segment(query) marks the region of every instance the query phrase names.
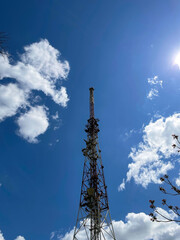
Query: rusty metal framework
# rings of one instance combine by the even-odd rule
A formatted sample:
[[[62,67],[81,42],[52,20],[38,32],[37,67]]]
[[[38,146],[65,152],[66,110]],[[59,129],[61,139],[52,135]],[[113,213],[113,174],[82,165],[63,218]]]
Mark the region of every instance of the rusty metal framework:
[[[73,240],[80,240],[84,239],[91,240],[102,240],[111,239],[115,240],[115,236],[110,214],[109,207],[107,191],[107,187],[105,183],[104,172],[104,167],[102,163],[101,155],[101,151],[99,148],[98,139],[98,135],[99,129],[98,122],[99,120],[94,117],[94,89],[90,87],[90,117],[86,126],[85,132],[87,133],[86,148],[82,149],[83,154],[85,158],[84,165],[83,173],[81,190],[80,201],[77,220],[76,225],[74,231]]]

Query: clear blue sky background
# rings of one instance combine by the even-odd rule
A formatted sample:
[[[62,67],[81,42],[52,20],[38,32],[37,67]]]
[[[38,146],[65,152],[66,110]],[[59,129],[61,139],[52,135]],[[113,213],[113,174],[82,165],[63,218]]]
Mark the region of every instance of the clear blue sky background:
[[[128,212],[150,212],[148,200],[155,197],[159,202],[162,196],[159,192],[158,185],[150,184],[146,190],[140,185],[135,184],[133,180],[126,184],[126,190],[118,192],[118,187],[128,170],[128,164],[132,161],[128,156],[132,147],[137,145],[142,139],[142,126],[148,124],[155,113],[161,114],[165,117],[179,111],[180,72],[177,68],[172,66],[172,60],[175,53],[180,50],[180,2],[176,0],[169,1],[159,0],[132,0],[101,0],[97,1],[81,0],[17,0],[0,0],[0,30],[7,32],[8,36],[7,48],[14,60],[18,59],[18,53],[22,53],[24,46],[46,38],[52,46],[60,51],[63,58],[69,62],[71,69],[67,80],[63,84],[66,88],[70,99],[67,108],[62,108],[47,98],[46,103],[54,114],[58,110],[61,121],[59,130],[53,131],[54,122],[43,135],[39,137],[40,142],[36,144],[29,143],[16,134],[17,127],[14,122],[16,116],[7,119],[0,123],[0,181],[2,185],[0,189],[0,228],[6,239],[13,239],[19,235],[31,240],[48,240],[51,232],[58,230],[63,234],[75,225],[78,210],[83,162],[81,150],[84,146],[83,140],[86,136],[84,127],[89,116],[89,87],[93,86],[95,90],[95,114],[100,120],[100,130],[99,139],[103,162],[105,167],[105,175],[108,191],[112,218],[116,220],[124,219]],[[150,87],[146,80],[156,75],[165,83],[159,90],[159,96],[150,101],[147,97]],[[131,137],[125,138],[132,128],[136,131]],[[56,139],[60,140],[56,144]]]

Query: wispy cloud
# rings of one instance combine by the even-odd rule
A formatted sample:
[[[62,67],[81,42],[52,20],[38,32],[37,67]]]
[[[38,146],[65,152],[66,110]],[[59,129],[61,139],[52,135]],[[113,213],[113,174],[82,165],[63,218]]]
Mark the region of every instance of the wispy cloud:
[[[51,98],[57,104],[61,105],[62,107],[66,107],[69,100],[65,87],[61,86],[62,80],[67,78],[70,70],[69,63],[60,59],[60,52],[51,46],[46,39],[24,47],[24,53],[20,55],[20,60],[12,64],[11,59],[7,56],[0,56],[0,79],[14,79],[16,82],[4,84],[0,84],[0,121],[2,121],[9,117],[13,116],[20,112],[21,114],[17,121],[20,128],[19,131],[20,135],[30,142],[37,142],[37,137],[46,131],[48,124],[48,119],[45,115],[45,108],[36,106],[36,110],[44,109],[44,116],[39,119],[44,127],[38,125],[40,129],[28,128],[30,129],[25,129],[26,123],[32,113],[32,108],[37,101],[33,101],[39,97],[35,95],[33,90],[40,91]],[[22,131],[22,121],[24,121],[24,126]],[[25,113],[21,112],[22,108]],[[33,133],[29,133],[32,129]],[[33,98],[32,95],[32,90],[33,92]]]
[[[128,157],[132,159],[132,161],[128,166],[128,171],[126,175],[126,182],[128,182],[132,179],[134,179],[135,183],[141,185],[146,188],[150,183],[154,183],[159,184],[160,180],[159,179],[161,175],[166,174],[170,170],[174,168],[175,161],[174,163],[172,159],[168,161],[169,158],[178,153],[172,148],[173,140],[171,135],[174,133],[178,133],[180,128],[180,113],[176,113],[166,118],[162,117],[154,121],[150,121],[150,123],[144,127],[143,132],[143,138],[137,147],[133,147]]]
[[[160,78],[157,76],[152,77],[154,78],[149,78],[147,79],[149,84],[152,85],[160,85],[162,88],[163,81],[158,79]]]
[[[119,191],[123,191],[125,188],[125,179],[123,177],[123,180],[121,184],[119,185],[118,190]]]
[[[152,100],[153,98],[158,96],[159,92],[157,89],[153,89],[153,87],[149,92],[147,96],[148,99]]]
[[[147,80],[149,85],[151,85],[151,88],[148,94],[147,93],[147,98],[151,100],[155,97],[159,96],[159,87],[163,88],[162,87],[163,81],[159,79],[159,78],[157,75],[151,78],[148,78]]]
[[[60,232],[62,231],[54,231],[52,232],[51,232],[50,236],[50,240],[61,240],[63,237],[62,233]]]
[[[52,114],[52,119],[54,120],[58,120],[59,119],[59,115],[57,110],[56,112],[53,116]]]
[[[131,138],[132,137],[136,135],[141,133],[142,131],[142,129],[137,129],[139,130],[133,129],[129,130],[125,129],[123,133],[119,134],[119,138],[124,142],[125,142]]]

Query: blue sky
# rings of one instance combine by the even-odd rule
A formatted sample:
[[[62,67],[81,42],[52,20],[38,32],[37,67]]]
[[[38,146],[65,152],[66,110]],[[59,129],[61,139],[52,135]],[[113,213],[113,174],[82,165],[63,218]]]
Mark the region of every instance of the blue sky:
[[[82,0],[34,0],[20,1],[7,0],[1,2],[0,15],[0,30],[8,34],[7,49],[9,56],[0,58],[0,168],[0,240],[13,239],[21,240],[70,239],[77,215],[83,166],[83,156],[81,152],[86,136],[84,128],[89,115],[89,87],[95,87],[95,114],[100,120],[100,130],[99,139],[108,190],[111,214],[114,221],[117,239],[136,239],[134,235],[135,230],[137,239],[143,240],[150,239],[156,240],[167,239],[177,240],[180,229],[178,225],[163,225],[149,222],[149,199],[155,198],[159,205],[163,196],[159,191],[159,177],[167,172],[176,183],[180,184],[178,155],[171,147],[172,142],[171,134],[180,132],[180,112],[179,108],[180,84],[180,68],[173,64],[176,56],[180,51],[180,2],[176,0],[167,1],[113,0],[94,1]],[[170,228],[176,229],[173,236],[170,236]],[[124,190],[122,183],[124,178]]]

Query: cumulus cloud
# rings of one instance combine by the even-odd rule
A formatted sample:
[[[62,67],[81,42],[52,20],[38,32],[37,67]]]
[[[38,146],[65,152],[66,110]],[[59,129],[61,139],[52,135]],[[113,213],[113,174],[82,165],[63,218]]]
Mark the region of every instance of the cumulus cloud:
[[[171,116],[167,117],[168,118],[161,117],[155,121],[150,121],[150,123],[144,127],[143,132],[143,139],[137,147],[131,149],[129,156],[133,161],[128,165],[128,171],[126,175],[126,181],[134,180],[136,184],[140,184],[145,188],[151,183],[160,183],[159,179],[161,175],[166,174],[170,170],[174,168],[174,164],[173,160],[167,160],[178,152],[174,151],[171,145],[173,144],[173,140],[171,135],[174,133],[178,133],[180,128],[180,113],[176,113]]]
[[[55,81],[60,77],[64,79],[67,78],[69,71],[69,63],[66,61],[63,62],[58,60],[59,56],[61,55],[59,51],[51,46],[47,40],[46,39],[44,40],[39,41],[41,42],[31,44],[31,45],[24,47],[25,53],[21,55],[21,61],[27,65],[31,64],[29,65],[33,66],[45,79],[50,79]]]
[[[13,84],[11,83],[7,85],[0,85],[0,121],[4,120],[7,116],[8,117],[15,115],[18,109],[21,107],[25,106],[27,103],[27,98],[28,94],[20,88],[19,88],[17,84]]]
[[[47,129],[49,124],[48,122],[48,118],[46,112],[46,108],[43,106],[38,106],[36,107],[31,107],[31,109],[27,112],[24,114],[23,114],[18,118],[17,123],[19,127],[19,135],[21,136],[29,142],[34,143],[38,142],[37,138],[39,135],[44,133]]]
[[[68,75],[70,69],[69,65],[67,61],[61,62],[63,61],[58,60],[59,55],[60,55],[59,51],[52,47],[47,40],[41,40],[40,42],[29,45],[24,48],[25,52],[24,54],[20,55],[21,61],[19,61],[14,65],[10,64],[10,62],[7,56],[0,56],[0,79],[7,78],[12,78],[17,80],[22,89],[25,89],[26,91],[37,90],[44,92],[45,94],[51,96],[54,101],[58,104],[65,106],[69,100],[67,96],[66,89],[62,86],[59,90],[56,85],[57,81],[61,79],[66,79]]]
[[[32,103],[35,103],[36,96],[34,96],[32,100],[31,94],[33,90],[40,91],[51,98],[55,103],[61,105],[62,107],[66,107],[69,100],[65,87],[61,86],[62,80],[67,78],[70,70],[69,63],[60,59],[60,52],[56,49],[52,47],[46,39],[45,39],[38,42],[24,47],[24,53],[20,55],[20,60],[12,64],[11,61],[7,55],[3,56],[0,55],[0,79],[14,79],[15,83],[4,84],[0,84],[0,121],[17,114],[17,112],[23,108],[26,109],[26,106],[31,106]],[[30,142],[37,142],[35,138],[39,135],[34,135],[33,131],[32,137],[28,134],[30,137],[24,137]],[[45,127],[42,129],[39,123],[40,130],[35,132],[41,134],[44,132]],[[25,128],[24,130],[20,129],[19,132],[21,136],[26,136],[21,132],[25,133]],[[19,123],[20,119],[22,120],[25,116],[27,117],[29,113],[26,115],[20,117],[17,122]],[[46,126],[44,125],[45,122],[43,121],[42,126]],[[31,130],[27,129],[26,132]],[[32,130],[35,128],[31,128]]]
[[[180,231],[180,227],[177,223],[173,222],[169,223],[163,223],[151,222],[149,216],[142,212],[140,213],[128,213],[126,217],[126,221],[113,221],[113,225],[116,237],[116,239],[127,240],[131,239],[136,240],[151,240],[149,239],[156,240],[179,240]],[[60,240],[71,240],[73,237],[74,228],[72,230],[64,235],[64,237]],[[81,240],[85,240],[86,236],[85,232],[81,232]],[[107,234],[107,238],[107,239],[111,239],[108,236]]]
[[[64,87],[60,87],[62,88],[53,95],[53,100],[57,103],[64,107],[68,106],[67,105],[67,103],[69,100],[66,90],[66,88]]]
[[[159,79],[159,78],[157,75],[151,78],[148,78],[147,80],[149,85],[153,86],[150,90],[148,94],[147,93],[147,98],[151,100],[155,97],[159,96],[159,89],[158,91],[159,86],[162,88],[163,81]]]

